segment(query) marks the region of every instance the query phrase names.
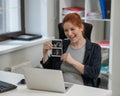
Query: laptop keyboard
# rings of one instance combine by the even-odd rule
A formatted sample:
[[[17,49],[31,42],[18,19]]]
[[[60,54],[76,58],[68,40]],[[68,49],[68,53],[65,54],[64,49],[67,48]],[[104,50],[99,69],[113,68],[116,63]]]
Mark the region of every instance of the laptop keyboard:
[[[17,86],[6,82],[0,81],[0,93],[11,90],[17,88]]]

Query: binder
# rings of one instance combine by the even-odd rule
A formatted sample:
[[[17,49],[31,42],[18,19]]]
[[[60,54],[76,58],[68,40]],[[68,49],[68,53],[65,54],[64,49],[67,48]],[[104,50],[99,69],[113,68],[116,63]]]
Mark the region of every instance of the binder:
[[[111,0],[106,0],[106,18],[109,19],[111,18],[111,14],[110,16],[111,12]]]
[[[106,1],[104,0],[99,0],[99,2],[101,10],[102,15],[102,19],[106,19],[106,12],[107,14],[106,9]]]

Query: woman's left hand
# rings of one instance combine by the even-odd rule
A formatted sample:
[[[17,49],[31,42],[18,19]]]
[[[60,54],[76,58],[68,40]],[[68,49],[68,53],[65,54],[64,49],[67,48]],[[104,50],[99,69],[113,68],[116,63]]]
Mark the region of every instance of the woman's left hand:
[[[71,53],[65,53],[61,55],[61,60],[62,60],[70,64],[73,64],[75,60],[74,60],[70,54]]]

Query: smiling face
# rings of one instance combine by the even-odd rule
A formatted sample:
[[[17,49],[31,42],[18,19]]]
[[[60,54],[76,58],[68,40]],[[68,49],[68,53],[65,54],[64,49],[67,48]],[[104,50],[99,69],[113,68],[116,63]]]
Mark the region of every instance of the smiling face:
[[[70,39],[71,43],[75,43],[79,42],[79,40],[83,38],[83,32],[82,34],[83,30],[82,26],[81,28],[77,26],[72,24],[72,23],[68,21],[69,22],[65,22],[63,26],[66,37]]]
[[[68,14],[64,17],[62,25],[66,36],[68,38],[71,40],[71,43],[75,43],[74,44],[79,42],[81,39],[81,42],[84,38],[83,34],[84,36],[84,26],[81,19],[80,15],[79,15],[76,13],[71,13],[69,14]]]

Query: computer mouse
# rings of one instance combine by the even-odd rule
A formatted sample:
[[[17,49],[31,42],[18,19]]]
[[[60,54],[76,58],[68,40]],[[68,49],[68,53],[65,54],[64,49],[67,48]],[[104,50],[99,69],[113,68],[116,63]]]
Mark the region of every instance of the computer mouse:
[[[21,79],[19,83],[18,81],[18,84],[26,84],[25,79]]]

